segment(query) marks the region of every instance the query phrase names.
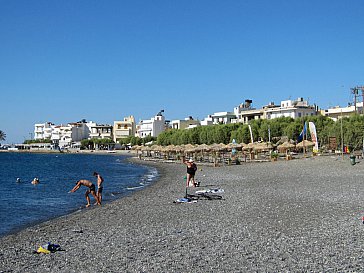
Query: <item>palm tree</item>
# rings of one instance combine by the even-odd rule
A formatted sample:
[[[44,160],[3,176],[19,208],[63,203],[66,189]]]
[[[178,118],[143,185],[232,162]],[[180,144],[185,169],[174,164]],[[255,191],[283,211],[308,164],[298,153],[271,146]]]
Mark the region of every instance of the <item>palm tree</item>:
[[[6,139],[6,135],[1,129],[0,131],[0,141],[4,141]]]

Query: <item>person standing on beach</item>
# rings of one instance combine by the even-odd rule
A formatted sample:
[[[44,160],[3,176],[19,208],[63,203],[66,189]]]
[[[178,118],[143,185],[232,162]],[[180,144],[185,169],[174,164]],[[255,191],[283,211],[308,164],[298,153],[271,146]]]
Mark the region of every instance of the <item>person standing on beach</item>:
[[[99,200],[99,201],[101,205],[102,199],[103,184],[104,180],[103,178],[99,173],[95,172],[94,171],[93,176],[95,176],[97,179],[97,188],[98,186],[97,192],[96,194]]]
[[[101,204],[96,194],[95,187],[95,186],[91,181],[87,180],[79,180],[78,182],[77,180],[75,187],[69,192],[74,192],[78,190],[82,185],[88,187],[88,188],[85,193],[85,198],[86,196],[87,203],[86,207],[89,207],[90,205],[90,199],[89,194],[91,193],[95,199],[98,205],[102,205]]]
[[[195,164],[193,159],[191,157],[191,159],[187,161],[183,161],[185,162],[183,163],[187,165],[187,183],[186,187],[189,187],[190,185],[191,182],[192,184],[192,186],[195,187],[197,186],[197,184],[195,180],[195,174],[197,169],[197,165]]]

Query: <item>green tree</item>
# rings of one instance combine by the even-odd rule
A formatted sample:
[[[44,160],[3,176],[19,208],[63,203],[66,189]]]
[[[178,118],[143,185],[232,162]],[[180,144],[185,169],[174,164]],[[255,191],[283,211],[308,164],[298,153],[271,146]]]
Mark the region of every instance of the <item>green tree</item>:
[[[227,131],[226,127],[223,126],[225,125],[216,125],[218,126],[214,126],[213,139],[214,143],[223,143],[227,144],[229,142],[230,138]]]
[[[341,121],[336,121],[324,116],[310,116],[302,118],[294,119],[288,117],[284,117],[268,120],[254,120],[250,122],[252,129],[254,139],[256,142],[259,138],[264,141],[268,141],[268,128],[270,128],[272,142],[277,142],[280,138],[285,136],[293,140],[297,140],[298,136],[302,130],[304,122],[315,122],[320,147],[328,144],[330,137],[336,137],[339,144],[341,141]],[[248,124],[221,124],[206,126],[201,126],[188,130],[185,129],[181,130],[172,129],[162,133],[158,138],[158,144],[163,145],[168,145],[172,144],[177,145],[190,143],[197,144],[230,143],[234,139],[239,143],[243,142],[247,143],[251,142],[250,134]],[[364,116],[360,115],[354,115],[343,120],[344,143],[352,148],[359,149],[362,145],[364,134]],[[144,138],[143,142],[148,142]]]
[[[6,137],[5,131],[4,133],[1,129],[0,131],[0,141],[5,141]]]
[[[90,150],[93,149],[94,145],[93,141],[88,139],[84,139],[82,140],[81,141],[81,149],[86,149]]]
[[[262,122],[260,128],[259,126],[258,133],[259,135],[262,140],[267,142],[269,139],[269,134],[270,126],[268,122]]]
[[[26,140],[22,143],[25,144],[40,143],[51,143],[53,142],[49,139],[33,139],[29,140]]]
[[[241,131],[242,137],[242,142],[245,143],[250,143],[251,141],[250,131],[248,125],[246,125],[242,127],[242,133]]]

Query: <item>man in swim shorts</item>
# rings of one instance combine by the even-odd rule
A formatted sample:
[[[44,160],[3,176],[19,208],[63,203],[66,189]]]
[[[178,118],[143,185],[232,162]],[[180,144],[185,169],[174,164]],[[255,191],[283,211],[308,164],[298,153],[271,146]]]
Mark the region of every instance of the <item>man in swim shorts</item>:
[[[103,185],[102,185],[104,181],[103,177],[98,173],[96,172],[94,172],[93,175],[94,176],[97,178],[97,184],[98,188],[96,194],[99,200],[99,201],[101,205],[102,199],[102,197]]]
[[[85,198],[86,196],[87,203],[86,207],[89,207],[90,205],[90,199],[89,194],[91,193],[95,199],[98,205],[102,205],[101,204],[96,194],[95,187],[95,186],[91,181],[87,180],[79,180],[78,182],[77,180],[75,187],[69,192],[74,192],[78,190],[82,185],[88,187],[88,188],[85,193]]]

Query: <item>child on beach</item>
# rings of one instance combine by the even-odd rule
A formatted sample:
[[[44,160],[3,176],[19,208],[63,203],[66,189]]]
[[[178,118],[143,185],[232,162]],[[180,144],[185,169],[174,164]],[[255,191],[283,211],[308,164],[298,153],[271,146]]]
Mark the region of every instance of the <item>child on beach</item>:
[[[102,205],[101,204],[96,194],[95,187],[95,186],[91,181],[87,180],[79,180],[78,182],[77,180],[75,187],[69,192],[71,193],[77,191],[82,185],[88,187],[88,188],[85,193],[85,198],[86,196],[87,203],[86,207],[89,207],[90,205],[90,199],[89,194],[91,193],[95,199],[98,205]]]

